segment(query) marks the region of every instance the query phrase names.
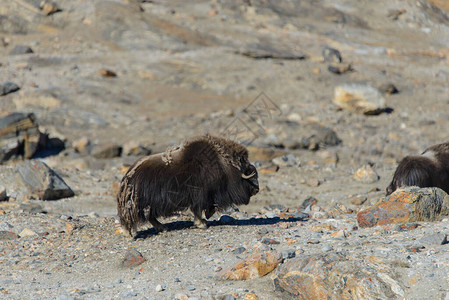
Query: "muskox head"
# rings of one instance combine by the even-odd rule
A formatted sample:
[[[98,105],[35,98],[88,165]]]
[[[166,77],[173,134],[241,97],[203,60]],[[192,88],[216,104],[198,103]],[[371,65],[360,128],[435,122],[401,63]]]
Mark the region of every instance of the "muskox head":
[[[195,224],[200,227],[206,227],[206,221],[202,219],[202,212],[208,218],[212,216],[216,210],[224,210],[233,205],[248,204],[251,196],[255,195],[259,190],[257,169],[249,162],[247,149],[243,146],[230,140],[211,136],[203,136],[187,140],[182,145],[169,149],[163,153],[149,156],[141,159],[132,166],[122,179],[119,193],[117,198],[118,212],[122,225],[130,232],[139,224],[148,221],[160,231],[164,228],[155,218],[170,216],[177,212],[188,209],[192,211],[195,217]]]
[[[387,197],[397,189],[403,186],[434,187],[438,187],[449,193],[449,143],[444,143],[429,147],[420,155],[405,157],[399,164],[393,176],[393,178],[390,184],[386,189],[386,193]]]

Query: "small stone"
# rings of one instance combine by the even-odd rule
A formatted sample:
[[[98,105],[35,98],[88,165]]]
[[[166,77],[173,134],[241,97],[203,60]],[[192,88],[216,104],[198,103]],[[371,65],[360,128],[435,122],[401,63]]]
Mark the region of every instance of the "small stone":
[[[12,82],[7,82],[1,85],[0,83],[0,96],[3,96],[17,91],[21,88],[18,85]]]
[[[437,233],[433,234],[427,235],[420,239],[419,240],[420,243],[426,245],[444,245],[449,243],[447,238],[447,234],[441,233]]]
[[[355,172],[354,177],[357,181],[364,183],[369,184],[376,182],[380,179],[378,175],[370,165],[364,165]]]
[[[246,248],[244,247],[240,247],[236,248],[233,252],[233,254],[238,255],[246,251]]]
[[[262,238],[261,242],[266,245],[280,244],[280,242],[274,239],[270,238]]]
[[[72,146],[76,152],[81,153],[85,152],[87,151],[87,147],[90,145],[90,141],[87,137],[83,137],[77,140],[73,141]]]
[[[405,187],[397,190],[390,195],[374,205],[365,210],[361,211],[357,214],[357,220],[360,227],[369,227],[394,223],[402,223],[423,221],[427,222],[441,220],[442,217],[449,215],[449,195],[442,190],[434,187],[430,188],[409,187]]]
[[[339,160],[338,154],[337,153],[326,150],[322,150],[317,153],[320,158],[322,159],[322,163],[328,165],[336,166]]]
[[[160,284],[158,284],[155,289],[156,292],[160,292],[165,290],[165,288]]]
[[[0,231],[8,231],[12,229],[13,227],[12,225],[6,222],[1,222],[0,225]]]
[[[220,266],[218,266],[214,268],[214,272],[218,272],[222,270],[222,267]]]
[[[294,249],[289,249],[281,251],[282,256],[284,260],[286,259],[290,259],[295,257],[296,255],[296,250]]]
[[[352,65],[348,63],[333,63],[328,66],[328,71],[335,74],[340,75],[348,72],[353,71]]]
[[[126,253],[124,258],[121,263],[122,267],[134,267],[139,265],[145,262],[146,260],[139,251],[135,250],[136,249],[131,249]]]
[[[261,173],[270,174],[271,172],[271,174],[275,173],[279,170],[279,166],[275,164],[273,164],[271,165],[266,167],[260,168],[258,172]]]
[[[275,158],[271,161],[275,164],[281,167],[287,167],[298,166],[299,164],[299,162],[296,156],[292,154],[287,154],[289,155],[284,155],[280,157]]]
[[[34,53],[34,52],[31,48],[31,47],[23,45],[16,45],[9,53],[9,55],[18,55]]]
[[[120,156],[122,152],[122,148],[120,145],[114,144],[107,144],[105,145],[95,146],[93,150],[92,151],[92,156],[99,159],[106,159],[118,157]]]
[[[259,298],[256,294],[252,293],[247,293],[246,295],[245,293],[244,299],[247,300],[257,300]]]
[[[99,75],[100,75],[104,77],[116,77],[117,75],[114,71],[107,69],[101,69],[98,71]]]
[[[325,244],[327,245],[323,245],[321,249],[322,252],[328,252],[333,250],[333,247],[329,245]]]
[[[357,196],[351,197],[350,199],[350,203],[354,205],[362,205],[367,201],[367,197],[359,195]]]
[[[191,285],[189,285],[185,288],[187,288],[187,290],[192,291],[196,290],[195,286]]]
[[[37,236],[37,233],[28,228],[26,228],[22,230],[19,234],[19,235],[21,238],[26,237],[33,236]]]
[[[177,293],[176,295],[175,293],[175,299],[178,300],[187,300],[190,298],[186,295],[181,293]]]
[[[311,231],[331,231],[335,229],[335,227],[331,224],[318,224],[320,225],[316,225],[311,227]]]
[[[329,235],[332,237],[337,238],[345,238],[349,236],[349,233],[347,231],[343,230],[338,230],[333,232]]]
[[[0,231],[0,240],[12,240],[20,238],[18,237],[20,236],[15,233],[10,231]]]
[[[218,273],[218,276],[224,279],[229,280],[246,280],[264,276],[273,270],[282,260],[282,254],[278,252],[273,250],[274,251],[265,251],[253,254],[246,259],[240,262],[233,266],[224,269]]]
[[[341,53],[337,49],[326,46],[326,47],[323,48],[322,53],[323,58],[325,62],[336,63],[340,63],[342,62],[342,58]]]
[[[307,179],[306,182],[306,184],[312,187],[317,187],[322,183],[317,179]]]
[[[334,104],[343,109],[345,109],[355,113],[359,113],[367,115],[375,115],[379,114],[385,110],[385,100],[382,96],[378,90],[372,87],[363,85],[355,84],[345,85],[339,86],[335,88],[334,99]]]
[[[56,3],[51,1],[46,0],[42,0],[40,4],[40,8],[44,14],[49,15],[61,11],[58,7]]]
[[[4,201],[7,200],[7,196],[6,189],[5,187],[0,185],[0,201]]]
[[[152,152],[152,150],[151,149],[140,144],[136,142],[132,141],[123,145],[123,155],[130,156],[146,156],[151,154]]]
[[[399,92],[395,85],[391,83],[384,83],[386,84],[381,84],[379,87],[379,91],[382,93],[389,95],[395,94],[399,93]]]

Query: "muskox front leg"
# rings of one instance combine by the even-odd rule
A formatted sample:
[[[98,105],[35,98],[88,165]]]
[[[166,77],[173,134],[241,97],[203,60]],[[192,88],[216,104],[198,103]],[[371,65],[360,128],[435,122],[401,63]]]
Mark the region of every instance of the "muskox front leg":
[[[156,230],[158,232],[162,232],[167,230],[168,229],[155,218],[154,217],[150,217],[148,220]]]

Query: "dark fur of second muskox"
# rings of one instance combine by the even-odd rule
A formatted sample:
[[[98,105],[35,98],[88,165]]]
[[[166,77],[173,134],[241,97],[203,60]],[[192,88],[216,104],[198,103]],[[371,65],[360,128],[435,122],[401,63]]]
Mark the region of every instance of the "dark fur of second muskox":
[[[122,224],[131,235],[136,231],[139,224],[149,222],[159,231],[164,229],[163,225],[156,219],[160,217],[167,217],[184,210],[189,209],[194,213],[195,223],[198,227],[206,227],[206,221],[201,217],[204,211],[206,219],[211,217],[216,211],[224,210],[235,204],[236,205],[248,204],[251,196],[255,195],[259,190],[257,170],[249,161],[247,148],[233,141],[222,138],[207,135],[189,139],[179,146],[168,149],[166,152],[145,157],[137,161],[128,171],[122,179],[117,199],[118,215]]]
[[[399,164],[393,176],[393,178],[386,190],[386,195],[388,196],[397,189],[403,186],[434,187],[440,188],[449,194],[449,143],[442,143],[427,148],[421,155],[409,156],[405,157]]]

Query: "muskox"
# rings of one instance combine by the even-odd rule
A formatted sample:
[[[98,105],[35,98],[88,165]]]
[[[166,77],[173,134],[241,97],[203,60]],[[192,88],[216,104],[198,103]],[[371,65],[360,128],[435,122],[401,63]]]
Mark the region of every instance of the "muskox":
[[[255,195],[259,190],[257,169],[249,162],[247,148],[233,141],[217,137],[207,135],[189,139],[179,146],[168,149],[163,153],[147,156],[134,163],[123,177],[117,197],[118,215],[122,225],[132,236],[139,224],[150,222],[157,231],[162,231],[166,228],[156,219],[160,217],[167,217],[184,210],[190,209],[194,215],[194,225],[200,228],[207,228],[207,222],[201,217],[204,210],[206,219],[210,218],[216,211],[222,211],[234,205],[248,204],[251,196]]]
[[[386,189],[386,195],[388,196],[398,188],[404,186],[433,187],[439,187],[447,193],[449,193],[449,143],[440,144],[434,145],[426,149],[421,155],[415,156],[407,156],[400,162],[395,172],[391,183]]]

